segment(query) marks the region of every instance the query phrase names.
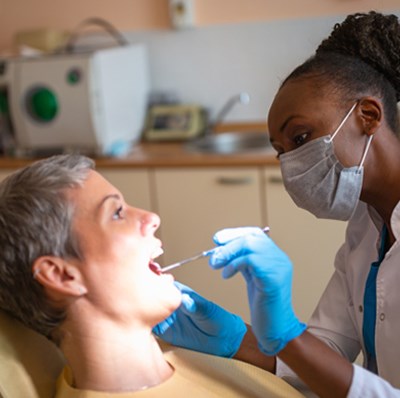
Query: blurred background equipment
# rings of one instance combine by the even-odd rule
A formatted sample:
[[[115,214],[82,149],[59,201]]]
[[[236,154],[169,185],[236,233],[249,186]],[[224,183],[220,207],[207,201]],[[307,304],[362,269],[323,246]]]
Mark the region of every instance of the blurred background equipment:
[[[155,105],[151,106],[148,112],[147,119],[146,128],[144,132],[144,138],[148,140],[163,141],[186,140],[196,137],[204,133],[207,117],[205,109],[199,105],[189,104],[163,104],[161,105]]]
[[[54,51],[64,44],[64,42],[69,38],[69,33],[65,31],[53,29],[43,28],[38,29],[32,29],[20,31],[15,34],[14,38],[14,42],[18,49],[22,49],[27,47],[36,50],[46,53],[49,53]]]
[[[146,48],[140,44],[129,45],[115,29],[111,31],[108,23],[100,19],[117,41],[117,45],[98,48],[79,50],[77,43],[77,32],[72,33],[65,45],[49,55],[5,59],[1,62],[0,91],[6,100],[17,148],[24,153],[78,151],[90,154],[118,156],[126,154],[132,144],[140,139],[146,112],[149,88],[149,81]],[[89,19],[89,23],[99,23],[99,19]]]
[[[172,27],[176,29],[183,29],[192,28],[194,25],[194,0],[169,0],[169,8],[171,23]]]

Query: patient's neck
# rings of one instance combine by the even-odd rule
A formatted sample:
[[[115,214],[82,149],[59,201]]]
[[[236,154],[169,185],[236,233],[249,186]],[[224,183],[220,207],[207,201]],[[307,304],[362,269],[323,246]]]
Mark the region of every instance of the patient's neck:
[[[84,325],[66,321],[63,328],[64,336],[61,347],[74,376],[74,387],[80,389],[86,389],[98,391],[119,392],[140,390],[160,384],[171,376],[173,371],[164,358],[163,354],[149,327],[118,325],[112,321],[104,321]]]

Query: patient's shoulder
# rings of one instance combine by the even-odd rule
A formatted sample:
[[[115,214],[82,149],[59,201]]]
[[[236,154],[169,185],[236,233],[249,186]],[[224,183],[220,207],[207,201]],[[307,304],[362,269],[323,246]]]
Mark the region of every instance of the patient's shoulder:
[[[217,396],[230,397],[251,397],[300,398],[304,396],[283,380],[276,376],[268,372],[253,365],[234,359],[220,357],[162,344],[164,355],[167,360],[182,377],[198,385],[207,386],[210,392],[216,393]]]

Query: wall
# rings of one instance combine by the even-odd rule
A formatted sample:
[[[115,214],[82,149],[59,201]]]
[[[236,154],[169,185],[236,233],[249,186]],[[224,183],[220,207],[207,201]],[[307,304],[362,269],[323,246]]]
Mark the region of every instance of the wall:
[[[137,30],[169,27],[168,8],[168,0],[70,0],[0,0],[0,49],[9,48],[14,33],[20,30],[47,27],[71,30],[83,19],[93,16],[102,17],[108,20],[121,30]]]
[[[352,13],[356,11],[364,11],[372,9],[377,9],[382,10],[395,9],[399,7],[399,0],[196,0],[197,21],[199,26],[204,26],[214,24],[257,21],[280,19],[289,19],[344,14]]]
[[[72,29],[82,20],[91,16],[105,17],[121,30],[165,29],[169,27],[168,8],[168,0],[61,0],[0,0],[0,52],[9,48],[12,41],[12,36],[16,31],[47,26],[55,28]],[[386,10],[398,8],[400,0],[256,0],[195,0],[196,26],[206,26],[218,24],[269,20],[330,15],[345,14],[356,11],[372,9]]]
[[[169,28],[168,11],[168,0],[120,0],[113,2],[106,0],[0,0],[0,38],[9,39],[13,30],[36,27],[47,24],[52,27],[70,28],[85,17],[94,15],[103,16],[119,28],[132,43],[144,43],[148,48],[150,72],[153,91],[172,92],[183,102],[198,103],[208,108],[212,118],[229,97],[242,91],[248,92],[252,100],[248,106],[238,106],[227,116],[227,121],[264,121],[270,104],[281,80],[298,64],[311,55],[320,41],[328,35],[334,23],[341,21],[347,13],[372,8],[400,13],[399,0],[298,0],[294,2],[290,0],[196,0],[196,28],[184,31],[175,31]],[[316,14],[310,18],[305,16],[309,14]]]
[[[202,28],[185,31],[169,31],[131,32],[127,35],[132,42],[141,42],[147,45],[150,62],[150,71],[153,90],[157,91],[174,92],[183,102],[198,103],[208,106],[212,118],[229,97],[242,91],[248,92],[251,100],[249,105],[237,105],[227,117],[227,121],[264,121],[270,104],[280,83],[293,68],[311,55],[322,39],[328,35],[335,23],[343,20],[344,15],[287,20],[281,20],[208,26]],[[400,8],[397,13],[400,17]]]

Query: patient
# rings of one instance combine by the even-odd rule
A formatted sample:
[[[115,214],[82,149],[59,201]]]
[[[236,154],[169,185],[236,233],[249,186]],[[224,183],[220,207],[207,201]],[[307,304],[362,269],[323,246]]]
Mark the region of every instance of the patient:
[[[210,356],[169,346],[162,348],[152,333],[153,327],[169,316],[181,305],[182,295],[171,274],[161,274],[154,259],[162,253],[161,242],[154,235],[160,223],[159,217],[153,213],[132,207],[125,203],[120,192],[94,170],[94,163],[91,159],[77,155],[60,155],[39,161],[13,174],[0,184],[0,307],[25,325],[50,339],[61,349],[67,364],[59,379],[56,398],[86,397],[117,397],[186,396],[190,393],[192,397],[301,396],[295,390],[267,372],[237,360]]]

